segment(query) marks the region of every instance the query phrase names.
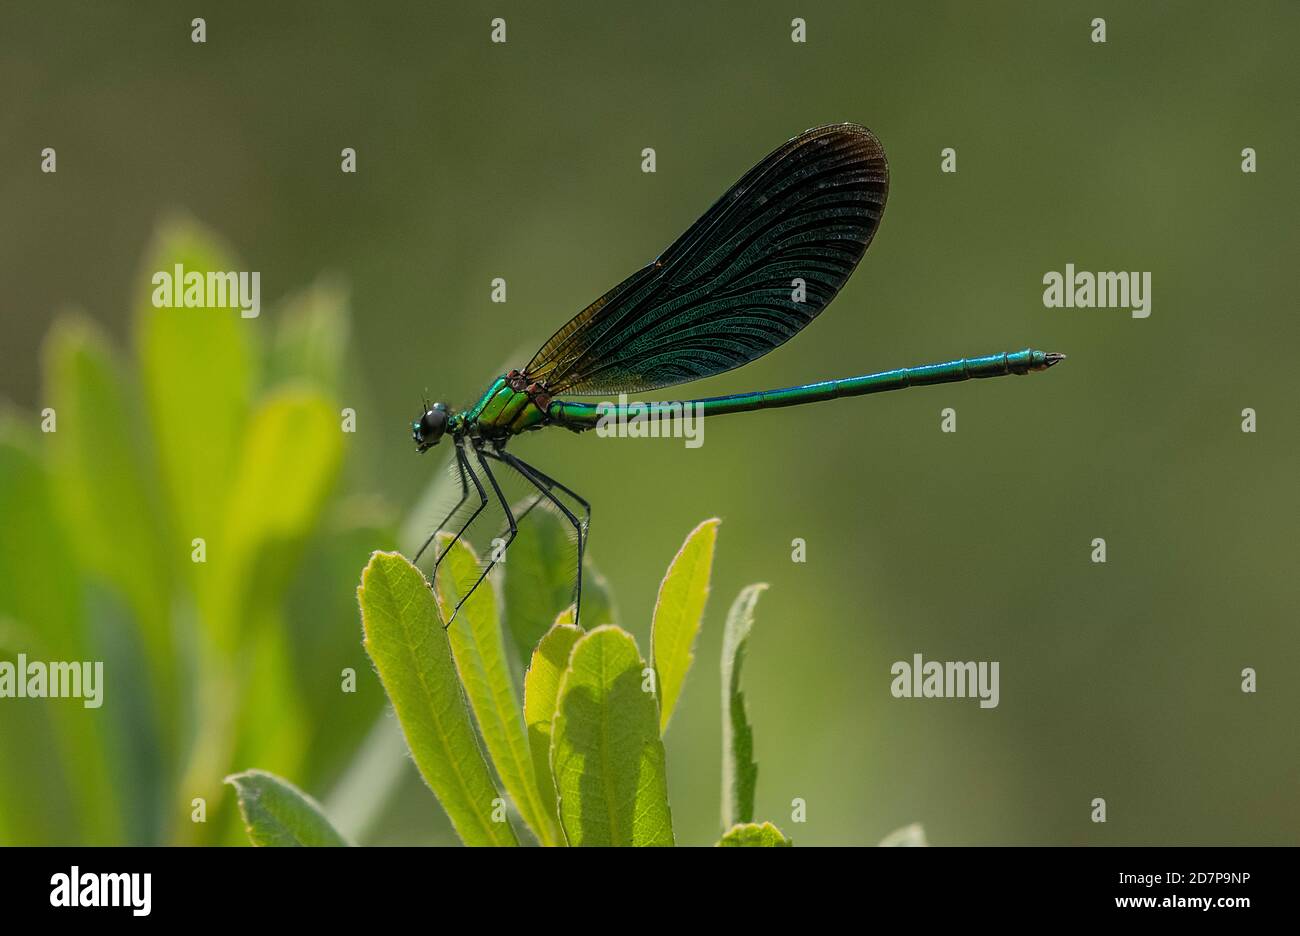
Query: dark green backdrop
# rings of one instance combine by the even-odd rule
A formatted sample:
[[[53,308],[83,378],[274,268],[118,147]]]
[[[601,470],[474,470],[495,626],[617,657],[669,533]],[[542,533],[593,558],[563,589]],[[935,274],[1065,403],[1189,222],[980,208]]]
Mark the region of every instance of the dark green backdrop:
[[[644,649],[658,577],[689,528],[708,515],[723,517],[713,594],[691,679],[667,742],[678,838],[711,842],[718,816],[718,653],[724,607],[745,582],[767,580],[745,675],[760,767],[758,809],[804,844],[868,842],[917,819],[936,843],[1252,843],[1297,841],[1297,574],[1296,248],[1299,7],[1292,3],[492,3],[8,4],[0,15],[1,392],[31,421],[41,405],[38,347],[57,309],[81,305],[125,346],[140,256],[160,215],[179,207],[221,234],[261,277],[265,305],[327,271],[350,284],[359,418],[348,484],[407,511],[440,462],[414,456],[407,427],[423,392],[464,405],[503,364],[519,366],[569,315],[658,252],[755,160],[797,131],[832,120],[866,123],[884,142],[893,175],[886,219],[859,270],[823,318],[776,354],[695,389],[705,396],[1031,346],[1070,354],[1052,373],[716,420],[702,448],[546,433],[520,441],[516,451],[584,492],[596,505],[591,547]],[[1001,706],[893,700],[888,667],[918,651],[929,659],[1001,661]],[[1153,313],[1043,308],[1041,277],[1070,262],[1082,269],[1151,271]],[[411,771],[406,792],[386,813],[379,841],[447,840],[447,825]],[[37,171],[42,146],[58,148],[58,174]],[[190,16],[207,17],[208,43],[189,42]],[[494,276],[509,280],[508,304],[488,301]],[[343,146],[359,152],[356,176],[338,171]],[[491,17],[507,19],[508,43],[489,43]],[[957,409],[958,433],[939,432],[941,408]],[[1107,798],[1109,822],[1089,821],[1092,797]],[[807,44],[790,42],[791,17],[807,19]],[[1259,693],[1239,691],[1245,666],[1258,669]],[[942,148],[957,149],[958,173],[939,172]],[[1108,563],[1089,561],[1093,537],[1107,539]],[[807,824],[790,823],[792,798],[808,801]],[[1242,408],[1258,411],[1258,433],[1240,432]],[[1089,41],[1093,17],[1107,19],[1107,43]],[[807,539],[808,562],[791,563],[792,538]],[[658,172],[640,171],[642,148],[656,148]],[[1258,173],[1239,170],[1246,146],[1258,151]],[[314,627],[359,628],[348,614]]]

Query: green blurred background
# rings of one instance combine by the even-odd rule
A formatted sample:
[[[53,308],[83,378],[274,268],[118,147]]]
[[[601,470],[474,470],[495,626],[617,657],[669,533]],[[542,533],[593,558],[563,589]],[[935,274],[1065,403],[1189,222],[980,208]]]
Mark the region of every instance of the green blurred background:
[[[407,429],[423,393],[463,406],[504,366],[521,366],[563,320],[662,249],[754,161],[803,128],[845,119],[870,125],[884,143],[893,173],[887,215],[868,255],[831,310],[779,353],[690,390],[709,396],[1031,346],[1070,354],[1053,372],[713,421],[700,447],[549,432],[518,441],[515,451],[585,494],[595,506],[591,548],[644,652],[658,579],[687,531],[708,515],[723,518],[710,605],[685,695],[666,740],[677,839],[702,844],[717,838],[719,777],[718,656],[724,610],[744,583],[768,581],[744,673],[760,768],[757,811],[804,844],[873,843],[898,826],[921,820],[932,843],[1295,843],[1300,825],[1296,639],[1300,444],[1293,356],[1300,342],[1295,300],[1300,8],[1294,3],[956,3],[538,4],[534,3],[8,4],[0,15],[0,326],[7,454],[0,647],[9,659],[75,617],[83,642],[110,662],[103,710],[0,700],[0,835],[9,841],[239,841],[222,772],[276,766],[328,806],[374,800],[374,817],[348,817],[368,842],[453,842],[451,829],[382,720],[383,694],[362,653],[353,588],[369,549],[389,546],[446,453],[415,457]],[[257,592],[224,635],[194,625],[214,598],[186,585],[189,535],[143,541],[98,564],[80,555],[75,522],[52,531],[37,508],[46,450],[38,415],[54,395],[49,332],[62,309],[82,309],[129,376],[139,371],[151,242],[178,211],[210,230],[262,281],[262,318],[228,325],[266,351],[258,387],[305,376],[329,407],[354,406],[358,420],[288,547],[269,533],[248,562],[275,556],[276,591]],[[889,665],[919,652],[928,659],[1001,661],[1001,706],[891,698]],[[1070,261],[1080,269],[1151,271],[1153,314],[1043,308],[1041,277]],[[223,653],[252,736],[200,759],[207,653]],[[341,362],[324,369],[276,358],[293,341],[290,306],[323,306],[336,324],[347,293],[351,322]],[[102,440],[92,397],[74,423],[86,471],[127,476],[156,456],[150,434]],[[170,406],[202,423],[208,401],[182,361],[148,413],[123,407],[142,428]],[[150,690],[144,619],[178,647],[172,697]],[[163,597],[129,585],[141,549],[172,583]],[[211,796],[208,828],[191,827],[190,795]],[[359,692],[338,693],[339,666],[358,668]],[[168,504],[204,502],[201,475]],[[357,148],[358,174],[339,172],[339,150]],[[189,42],[193,15],[207,17],[207,44]],[[507,19],[508,43],[489,43],[490,19]],[[57,148],[58,174],[38,171],[44,146]],[[508,279],[509,302],[489,302],[494,276]],[[62,548],[73,558],[54,576],[44,556]],[[957,149],[958,173],[938,171],[943,147]],[[1259,693],[1239,690],[1245,666],[1259,670]],[[1089,821],[1094,796],[1107,798],[1108,823]],[[808,43],[790,42],[793,16],[807,19]],[[1108,563],[1089,561],[1093,537],[1107,539]],[[1245,146],[1258,151],[1258,174],[1239,171]],[[952,406],[959,432],[940,433],[940,409]],[[1242,408],[1258,411],[1258,433],[1240,432]],[[1107,19],[1107,43],[1090,42],[1092,18]],[[790,822],[792,798],[807,800],[807,823]],[[641,148],[657,150],[657,173],[641,172]],[[791,562],[793,538],[807,540],[808,562]]]

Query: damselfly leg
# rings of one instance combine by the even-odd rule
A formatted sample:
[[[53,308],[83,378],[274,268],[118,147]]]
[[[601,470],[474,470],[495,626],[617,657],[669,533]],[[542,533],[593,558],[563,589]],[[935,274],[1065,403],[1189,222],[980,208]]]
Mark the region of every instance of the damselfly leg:
[[[535,487],[562,512],[574,528],[578,538],[574,600],[575,608],[574,619],[576,624],[580,619],[583,562],[591,511],[589,503],[569,488],[504,450],[499,450],[494,457],[512,467]],[[551,488],[557,488],[572,497],[584,508],[585,520],[581,522],[568,507],[554,495]]]
[[[460,609],[478,588],[498,561],[498,556],[503,556],[518,534],[518,524],[497,480],[485,458],[485,451],[475,446],[475,455],[480,467],[487,478],[504,513],[509,528],[503,543],[495,546],[490,558],[471,587],[457,602],[450,617],[444,624],[444,630],[451,625]]]
[[[468,464],[462,446],[458,443],[455,447],[457,463],[463,490],[467,476],[472,479],[480,499],[480,504],[463,524],[444,549],[437,556],[429,577],[432,581],[441,562],[450,550],[487,506],[488,498],[480,481]],[[460,508],[469,495],[466,488],[460,500],[429,536],[415,557],[416,562],[446,524]]]

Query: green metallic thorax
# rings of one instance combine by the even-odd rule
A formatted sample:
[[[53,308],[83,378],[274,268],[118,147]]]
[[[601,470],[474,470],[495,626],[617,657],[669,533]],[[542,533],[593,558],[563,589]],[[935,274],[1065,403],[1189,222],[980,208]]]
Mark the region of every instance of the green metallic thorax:
[[[462,426],[472,434],[491,439],[499,439],[537,428],[544,424],[546,417],[526,392],[514,389],[510,385],[506,377],[502,376],[496,379],[474,406],[453,418],[453,427],[458,430]]]

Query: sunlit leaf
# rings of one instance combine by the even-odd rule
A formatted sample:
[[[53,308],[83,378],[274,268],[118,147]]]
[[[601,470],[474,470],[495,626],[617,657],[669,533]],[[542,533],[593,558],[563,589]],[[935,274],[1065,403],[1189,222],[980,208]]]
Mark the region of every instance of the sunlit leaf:
[[[229,485],[242,447],[245,422],[256,377],[256,335],[262,320],[243,318],[237,308],[157,308],[153,303],[155,273],[174,274],[178,264],[186,274],[241,270],[241,266],[211,233],[189,220],[177,219],[161,224],[138,275],[135,296],[135,329],[143,392],[155,441],[163,488],[174,522],[163,554],[195,573],[201,599],[216,597],[221,586],[194,563],[189,562],[192,539],[204,538],[208,554],[222,554]]]
[[[653,615],[651,646],[651,660],[657,674],[661,708],[661,732],[666,730],[693,659],[693,646],[700,628],[708,591],[719,520],[711,519],[703,522],[690,533],[672,562],[661,584]]]
[[[560,844],[555,792],[550,763],[552,727],[561,679],[568,666],[571,650],[583,632],[571,622],[573,613],[572,608],[560,613],[555,624],[539,642],[533,653],[524,681],[524,716],[537,784],[549,815],[555,818],[556,843]]]
[[[342,381],[344,358],[349,338],[348,297],[346,288],[336,280],[325,278],[290,296],[276,311],[276,329],[268,354],[267,383],[272,386],[286,382],[305,381],[331,392],[337,392]]]
[[[78,317],[57,321],[44,346],[45,392],[57,415],[57,431],[47,434],[55,492],[79,562],[119,592],[134,611],[160,704],[155,707],[165,734],[170,737],[176,729],[178,683],[170,608],[171,592],[170,571],[173,566],[161,554],[160,504],[151,489],[150,465],[139,458],[140,427],[132,409],[134,404],[107,341],[89,320]]]
[[[451,622],[447,629],[457,669],[495,768],[521,815],[542,844],[554,844],[558,834],[550,819],[550,811],[539,789],[521,711],[506,655],[494,587],[490,580],[484,580],[452,620],[454,608],[480,576],[479,561],[470,546],[462,539],[448,549],[438,571],[436,592],[442,619]],[[451,536],[441,535],[436,548],[446,550]]]
[[[103,660],[87,637],[82,609],[82,582],[57,514],[48,467],[38,455],[33,434],[0,413],[0,517],[4,520],[0,541],[0,618],[10,635],[27,638],[13,649],[34,660],[86,661]],[[106,742],[101,709],[87,709],[81,702],[69,701],[52,706],[48,721],[53,726],[62,775],[70,790],[78,822],[77,841],[98,844],[120,841],[122,822],[113,783],[112,752]],[[0,787],[22,796],[12,808],[31,811],[42,818],[34,823],[18,820],[26,829],[56,835],[62,821],[55,803],[47,803],[46,789],[31,786],[45,760],[50,740],[8,723],[37,719],[26,704],[1,699],[0,773],[7,775]],[[34,751],[30,767],[18,752]]]
[[[792,840],[786,837],[779,829],[768,821],[761,824],[749,823],[736,825],[726,832],[717,845],[721,847],[788,847],[793,845]]]
[[[508,819],[493,821],[499,796],[476,738],[446,632],[437,614],[435,599],[421,572],[396,553],[375,553],[364,571],[358,593],[362,614],[364,642],[401,724],[406,741],[421,775],[442,804],[463,842],[470,845],[514,845],[518,842]]]
[[[276,601],[286,589],[305,540],[315,524],[341,464],[344,436],[334,407],[315,391],[300,388],[277,391],[258,404],[249,421],[237,467],[229,484],[230,496],[223,541],[228,553],[216,567],[224,574],[223,594],[237,602],[232,608],[222,605],[232,616],[245,619],[245,609]]]
[[[257,846],[345,846],[349,844],[334,828],[326,817],[319,803],[289,782],[264,770],[251,770],[226,777],[225,782],[236,788],[240,812],[243,817],[249,839]]]
[[[660,735],[658,710],[646,666],[631,635],[607,625],[582,636],[574,646],[561,682],[552,731],[551,761],[561,821],[569,845],[670,845],[674,843],[667,793],[664,750]]]

